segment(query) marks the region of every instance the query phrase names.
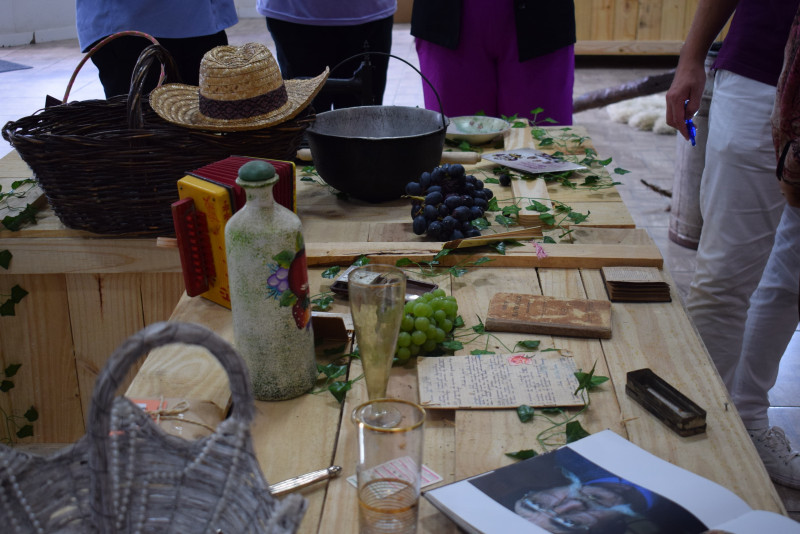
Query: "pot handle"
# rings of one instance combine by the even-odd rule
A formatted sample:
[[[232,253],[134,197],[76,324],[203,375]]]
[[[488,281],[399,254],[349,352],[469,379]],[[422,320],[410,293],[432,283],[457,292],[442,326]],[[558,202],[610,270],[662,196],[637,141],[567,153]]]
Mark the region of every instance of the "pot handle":
[[[446,129],[447,125],[440,97],[438,92],[430,81],[412,64],[406,60],[390,53],[374,51],[365,51],[346,58],[330,69],[331,76],[338,67],[351,60],[366,55],[378,55],[387,56],[401,61],[406,64],[419,74],[421,78],[425,81],[435,94],[439,106],[440,114],[442,118],[443,127]]]

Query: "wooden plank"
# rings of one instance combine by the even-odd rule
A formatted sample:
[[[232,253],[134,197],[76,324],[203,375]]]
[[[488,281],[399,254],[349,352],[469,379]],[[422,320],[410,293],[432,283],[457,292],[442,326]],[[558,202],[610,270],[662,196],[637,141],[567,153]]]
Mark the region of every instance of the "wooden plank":
[[[97,376],[114,350],[128,337],[142,329],[144,325],[140,288],[141,284],[141,276],[137,274],[65,274],[76,366],[84,414],[88,418],[89,405]],[[123,384],[125,388],[138,370],[140,363],[132,368]]]
[[[181,273],[142,273],[141,278],[141,285],[140,290],[143,319],[145,325],[167,320],[171,316],[185,289],[184,280]]]
[[[593,0],[592,5],[591,36],[591,40],[608,40],[614,38],[614,14],[613,12],[614,4],[613,0]]]
[[[762,463],[756,460],[757,453],[721,381],[707,379],[717,373],[679,298],[670,303],[612,303],[615,327],[613,338],[602,342],[613,386],[619,400],[621,416],[630,439],[638,445],[664,459],[723,485],[741,496],[753,508],[785,513],[783,505],[767,476]],[[645,367],[649,368],[707,411],[707,433],[684,438],[666,429],[664,425],[624,393],[627,372]],[[582,269],[582,276],[589,298],[606,298],[602,278],[598,271]],[[725,458],[724,462],[708,462],[708,457]]]
[[[662,0],[639,0],[639,13],[637,41],[660,41],[661,16]]]
[[[661,20],[660,35],[661,39],[676,40],[685,39],[686,35],[684,24],[686,8],[686,0],[662,0]]]
[[[0,392],[0,402],[3,408],[21,416],[30,406],[35,406],[40,417],[34,424],[34,437],[23,441],[70,443],[81,437],[85,431],[74,358],[64,275],[0,275],[0,295],[8,295],[15,284],[29,292],[15,307],[15,316],[0,317],[0,364],[4,370],[10,364],[22,364],[14,379],[15,387],[6,394]],[[1,426],[0,439],[5,435],[5,425]]]
[[[48,274],[53,273],[129,273],[152,272],[181,272],[179,253],[177,248],[156,247],[156,239],[89,239],[57,238],[23,239],[2,237],[0,241],[0,250],[9,248],[15,256],[8,273]]]
[[[661,40],[649,38],[647,39],[639,39],[635,41],[614,40],[606,41],[578,41],[575,46],[575,54],[579,56],[608,55],[646,55],[675,56],[679,55],[684,40]]]
[[[545,212],[523,210],[518,213],[517,217],[517,221],[520,225],[527,226],[541,225],[541,213],[545,213],[552,214],[553,203],[550,199],[547,185],[544,179],[540,178],[532,180],[514,180],[511,185],[514,198],[531,205],[534,200],[548,208]]]
[[[636,39],[637,31],[638,7],[638,0],[615,0],[613,11],[613,40],[631,41]]]
[[[460,262],[474,260],[484,256],[490,258],[492,267],[527,267],[596,268],[613,265],[650,266],[663,266],[663,259],[657,246],[611,245],[597,245],[589,244],[578,246],[571,244],[541,244],[548,257],[538,258],[536,250],[532,244],[525,244],[521,247],[512,249],[504,255],[488,252],[451,253],[438,260],[440,265],[450,267]],[[421,243],[312,243],[306,245],[309,266],[351,265],[359,256],[366,255],[374,262],[394,265],[398,260],[406,258],[416,262],[432,261],[433,256],[441,250],[436,247],[425,248]]]
[[[589,41],[592,39],[591,32],[591,21],[593,16],[592,11],[592,0],[574,0],[575,12],[576,34],[579,41],[585,40]]]

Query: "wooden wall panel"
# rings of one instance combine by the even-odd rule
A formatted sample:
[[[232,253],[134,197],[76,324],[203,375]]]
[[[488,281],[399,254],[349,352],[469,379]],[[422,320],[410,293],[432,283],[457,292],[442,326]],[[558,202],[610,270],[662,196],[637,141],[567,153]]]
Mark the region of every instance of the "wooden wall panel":
[[[75,441],[85,432],[73,351],[69,312],[64,275],[16,275],[0,275],[0,294],[7,295],[12,287],[17,284],[29,293],[15,307],[15,316],[0,317],[0,364],[4,370],[9,364],[22,364],[13,380],[16,386],[7,393],[0,393],[0,406],[20,416],[31,406],[36,406],[40,419],[34,423],[34,436],[22,442],[49,442],[66,443]],[[5,424],[0,426],[0,439],[5,437]]]

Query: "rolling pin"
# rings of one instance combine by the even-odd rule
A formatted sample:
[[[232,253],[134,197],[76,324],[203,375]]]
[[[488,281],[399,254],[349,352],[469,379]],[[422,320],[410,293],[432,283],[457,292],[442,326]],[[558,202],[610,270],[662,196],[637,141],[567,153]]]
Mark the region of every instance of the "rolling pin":
[[[481,159],[481,155],[476,152],[452,151],[443,151],[441,161],[441,163],[449,163],[472,164],[478,163]],[[303,148],[298,150],[296,156],[298,160],[305,161],[313,161],[313,157],[309,148]]]

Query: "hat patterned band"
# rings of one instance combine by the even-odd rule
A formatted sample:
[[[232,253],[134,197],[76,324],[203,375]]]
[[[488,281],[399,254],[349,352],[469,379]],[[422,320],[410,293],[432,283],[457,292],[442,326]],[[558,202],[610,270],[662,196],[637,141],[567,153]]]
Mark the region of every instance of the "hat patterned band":
[[[244,99],[226,101],[209,99],[199,94],[199,111],[205,116],[210,118],[227,120],[248,118],[266,114],[281,108],[287,102],[288,97],[285,85],[281,84],[278,88],[261,95]]]

